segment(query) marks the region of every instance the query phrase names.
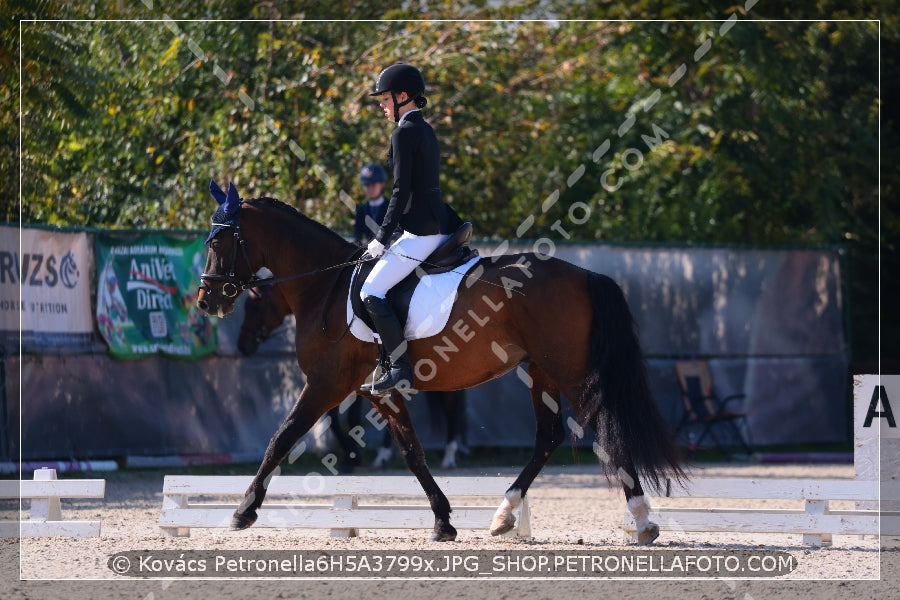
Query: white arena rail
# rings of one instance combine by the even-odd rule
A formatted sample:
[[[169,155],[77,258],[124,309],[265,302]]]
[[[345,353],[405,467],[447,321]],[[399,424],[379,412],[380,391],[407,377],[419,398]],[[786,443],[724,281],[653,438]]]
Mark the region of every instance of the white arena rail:
[[[79,479],[57,480],[56,469],[44,468],[35,471],[33,480],[0,480],[0,498],[9,499],[19,498],[30,499],[30,510],[29,519],[0,522],[0,537],[52,537],[58,536],[71,537],[100,537],[100,521],[71,521],[63,520],[60,499],[104,498],[105,490],[105,479]]]
[[[432,529],[435,517],[427,503],[419,505],[373,504],[379,497],[416,496],[425,500],[424,491],[413,476],[278,476],[271,479],[263,506],[258,511],[258,519],[253,527],[272,527],[330,529],[332,537],[356,537],[360,529]],[[252,480],[252,476],[166,476],[164,480],[163,501],[159,526],[169,536],[188,536],[191,528],[214,528],[229,527],[234,512]],[[436,482],[448,497],[491,497],[490,505],[463,506],[452,504],[451,523],[458,529],[489,529],[492,517],[514,479],[491,477],[435,477]],[[513,536],[530,536],[530,508],[526,496],[518,510],[517,527],[507,534]],[[223,504],[220,498],[238,496],[234,503]],[[198,497],[215,498],[217,502],[197,502]],[[331,498],[331,504],[321,504],[322,498]],[[292,503],[283,503],[286,496]]]
[[[878,481],[754,478],[750,479],[702,478],[688,482],[686,488],[671,484],[665,494],[653,499],[650,519],[659,525],[661,531],[762,533],[802,534],[804,544],[818,546],[831,543],[833,534],[850,535],[879,535],[879,515],[877,510],[832,510],[829,502],[843,500],[876,502],[879,496]],[[802,507],[794,509],[701,507],[657,506],[663,498],[802,500]],[[632,535],[636,527],[630,514],[626,514],[623,529]]]

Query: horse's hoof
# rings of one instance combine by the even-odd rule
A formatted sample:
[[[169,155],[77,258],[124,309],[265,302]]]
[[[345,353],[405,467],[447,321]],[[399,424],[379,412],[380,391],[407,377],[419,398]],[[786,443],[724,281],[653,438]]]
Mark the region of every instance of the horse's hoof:
[[[238,531],[246,529],[253,525],[257,519],[257,515],[255,511],[249,511],[246,513],[235,512],[233,516],[230,528],[234,531]]]
[[[455,541],[457,534],[455,530],[451,532],[437,531],[432,532],[429,540],[435,542],[442,542]]]
[[[510,531],[515,527],[515,515],[509,514],[504,516],[496,515],[492,522],[490,532],[492,536],[496,536],[501,535]]]
[[[442,519],[436,519],[433,531],[429,539],[432,541],[442,542],[455,540],[457,535],[457,531],[449,522]]]
[[[638,543],[642,545],[647,545],[651,544],[659,537],[660,531],[659,526],[655,523],[650,522],[647,528],[638,533]]]

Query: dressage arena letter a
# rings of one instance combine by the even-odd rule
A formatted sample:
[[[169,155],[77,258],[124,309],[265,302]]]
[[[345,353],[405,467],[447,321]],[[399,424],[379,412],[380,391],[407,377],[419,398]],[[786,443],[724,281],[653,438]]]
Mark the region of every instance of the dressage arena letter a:
[[[892,428],[896,428],[896,423],[893,415],[891,406],[884,386],[880,385],[875,385],[872,396],[865,418],[863,426],[867,428],[871,426],[873,417],[886,418],[888,426]],[[877,410],[879,398],[881,402],[882,410]]]

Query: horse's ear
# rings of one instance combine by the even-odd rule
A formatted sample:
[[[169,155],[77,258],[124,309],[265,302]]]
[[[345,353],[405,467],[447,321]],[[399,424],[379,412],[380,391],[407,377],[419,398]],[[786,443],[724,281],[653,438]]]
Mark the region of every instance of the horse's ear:
[[[214,180],[210,180],[209,190],[210,192],[220,206],[226,201],[226,194],[222,190],[215,182]]]
[[[228,215],[232,214],[237,211],[240,205],[240,196],[236,188],[233,183],[229,183],[228,191],[224,206],[225,212]]]

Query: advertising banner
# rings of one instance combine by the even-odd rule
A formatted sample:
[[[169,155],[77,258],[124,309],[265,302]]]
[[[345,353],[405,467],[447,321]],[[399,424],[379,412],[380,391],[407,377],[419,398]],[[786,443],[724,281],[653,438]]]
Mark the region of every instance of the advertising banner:
[[[115,358],[133,359],[155,354],[184,358],[197,358],[212,353],[216,347],[215,324],[195,307],[197,285],[206,255],[203,238],[183,239],[161,235],[149,235],[125,240],[107,235],[97,235],[96,243],[98,281],[97,302],[97,317],[100,331]]]
[[[47,230],[0,226],[0,331],[6,344],[17,344],[21,321],[22,344],[27,346],[36,345],[47,347],[89,347],[93,329],[90,296],[90,249],[86,233],[66,233]]]

